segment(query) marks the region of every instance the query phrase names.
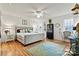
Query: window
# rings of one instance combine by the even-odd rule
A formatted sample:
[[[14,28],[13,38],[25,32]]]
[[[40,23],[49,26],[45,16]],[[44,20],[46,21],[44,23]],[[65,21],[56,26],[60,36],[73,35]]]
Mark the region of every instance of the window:
[[[64,22],[64,29],[68,31],[72,31],[71,32],[73,31],[73,27],[74,23],[73,19],[65,19]]]

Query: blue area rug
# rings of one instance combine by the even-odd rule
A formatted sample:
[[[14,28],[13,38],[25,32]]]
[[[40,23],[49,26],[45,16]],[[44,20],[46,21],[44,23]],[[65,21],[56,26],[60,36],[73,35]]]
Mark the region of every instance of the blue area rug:
[[[65,45],[61,45],[51,42],[45,42],[47,43],[42,43],[33,47],[29,49],[28,48],[28,52],[34,56],[60,56],[64,55],[64,51]]]

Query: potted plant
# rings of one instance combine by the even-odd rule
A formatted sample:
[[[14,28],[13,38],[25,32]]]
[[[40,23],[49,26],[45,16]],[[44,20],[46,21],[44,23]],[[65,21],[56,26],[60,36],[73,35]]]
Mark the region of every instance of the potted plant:
[[[76,40],[75,49],[75,55],[79,55],[79,22],[76,27],[77,36]]]

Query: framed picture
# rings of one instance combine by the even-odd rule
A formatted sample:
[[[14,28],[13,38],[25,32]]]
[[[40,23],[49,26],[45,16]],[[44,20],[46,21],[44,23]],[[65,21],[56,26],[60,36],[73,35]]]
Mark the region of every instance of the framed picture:
[[[27,25],[27,20],[23,19],[22,20],[22,25]]]

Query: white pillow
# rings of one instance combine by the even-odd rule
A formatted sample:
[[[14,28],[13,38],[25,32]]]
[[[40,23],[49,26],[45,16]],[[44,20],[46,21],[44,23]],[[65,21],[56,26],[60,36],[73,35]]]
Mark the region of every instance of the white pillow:
[[[20,33],[23,33],[23,30],[20,30]]]

